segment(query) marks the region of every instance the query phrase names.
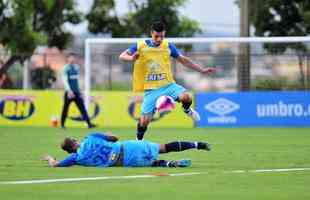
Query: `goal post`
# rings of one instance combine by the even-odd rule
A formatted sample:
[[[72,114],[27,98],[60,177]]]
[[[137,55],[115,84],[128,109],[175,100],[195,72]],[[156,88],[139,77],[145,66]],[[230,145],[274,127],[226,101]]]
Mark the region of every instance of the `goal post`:
[[[203,44],[210,43],[208,44],[217,43],[237,43],[235,44],[246,43],[250,44],[259,43],[310,43],[310,37],[218,37],[214,38],[206,37],[193,37],[191,38],[167,38],[169,42],[171,42],[177,45],[178,44],[188,45],[189,44]],[[90,101],[91,81],[92,57],[92,45],[97,44],[97,45],[128,44],[128,46],[140,40],[146,39],[148,38],[87,38],[85,41],[85,51],[84,69],[85,71],[84,82],[85,104],[87,109]]]

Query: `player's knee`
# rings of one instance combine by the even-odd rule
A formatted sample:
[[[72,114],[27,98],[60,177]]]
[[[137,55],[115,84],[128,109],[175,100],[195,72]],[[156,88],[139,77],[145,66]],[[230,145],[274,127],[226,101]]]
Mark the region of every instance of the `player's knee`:
[[[141,117],[139,121],[140,126],[145,127],[147,127],[150,122],[150,119],[146,117]]]
[[[187,93],[183,93],[180,97],[180,101],[183,103],[191,103],[192,102],[192,98],[191,94]]]
[[[159,153],[167,153],[167,151],[166,144],[160,144],[160,148]]]

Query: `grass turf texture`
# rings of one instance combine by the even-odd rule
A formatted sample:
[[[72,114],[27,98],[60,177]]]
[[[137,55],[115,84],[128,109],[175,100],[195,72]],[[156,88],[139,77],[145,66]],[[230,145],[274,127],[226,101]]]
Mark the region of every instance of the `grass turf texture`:
[[[285,172],[247,173],[231,173],[232,170],[243,170],[310,167],[310,128],[275,128],[211,129],[149,129],[145,138],[155,142],[164,143],[176,140],[206,140],[213,144],[213,150],[209,152],[192,150],[184,152],[167,154],[159,157],[165,159],[173,159],[188,158],[192,159],[193,165],[189,168],[170,169],[166,168],[90,168],[82,167],[60,168],[49,168],[39,159],[43,154],[48,153],[61,160],[66,154],[60,150],[59,144],[66,135],[81,138],[87,134],[88,129],[67,129],[66,131],[54,128],[19,128],[0,127],[0,181],[66,178],[135,175],[198,172],[204,172],[204,174],[179,177],[171,177],[163,176],[156,178],[121,180],[105,180],[65,183],[36,184],[28,185],[0,185],[0,193],[1,199],[45,199],[89,199],[93,200],[98,199],[175,199],[181,200],[208,199],[216,200],[221,199],[237,200],[260,199],[294,199],[303,200],[310,199],[309,187],[310,183],[310,171]],[[123,140],[135,138],[134,129],[110,129]]]

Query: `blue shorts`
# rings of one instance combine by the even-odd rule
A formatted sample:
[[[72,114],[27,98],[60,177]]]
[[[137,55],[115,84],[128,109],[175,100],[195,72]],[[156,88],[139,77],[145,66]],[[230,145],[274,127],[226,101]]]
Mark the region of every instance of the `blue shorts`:
[[[173,83],[166,86],[161,87],[157,89],[151,90],[147,90],[145,91],[141,108],[141,114],[144,115],[152,115],[155,113],[156,107],[155,109],[156,103],[156,101],[159,97],[164,95],[172,97],[175,100],[177,100],[178,96],[187,90],[182,86],[175,83]]]
[[[151,166],[154,161],[157,160],[158,154],[159,154],[160,146],[159,144],[146,141],[141,141],[129,140],[131,141],[126,141],[122,142],[124,151],[124,156],[123,165],[126,167],[142,167]]]

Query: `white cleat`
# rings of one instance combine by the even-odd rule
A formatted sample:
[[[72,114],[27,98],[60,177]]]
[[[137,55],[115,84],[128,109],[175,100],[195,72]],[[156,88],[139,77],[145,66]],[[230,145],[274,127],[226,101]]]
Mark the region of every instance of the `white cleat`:
[[[191,108],[190,107],[189,112],[186,113],[187,115],[195,121],[200,121],[201,118],[200,117],[199,113],[193,109]]]

